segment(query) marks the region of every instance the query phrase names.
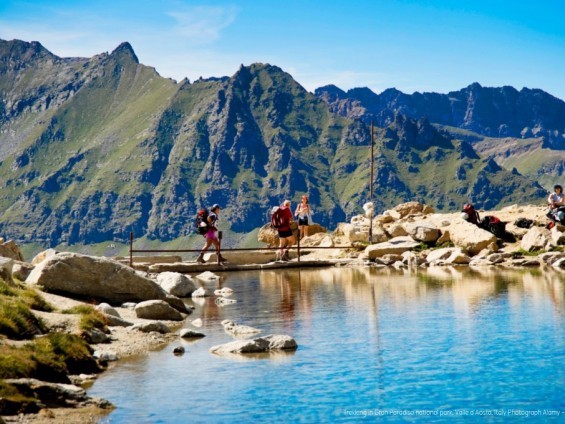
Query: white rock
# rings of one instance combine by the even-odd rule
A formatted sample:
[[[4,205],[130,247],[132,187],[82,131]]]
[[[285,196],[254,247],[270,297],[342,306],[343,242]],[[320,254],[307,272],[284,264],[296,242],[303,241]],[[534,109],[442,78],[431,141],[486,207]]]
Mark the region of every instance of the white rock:
[[[170,320],[179,321],[183,320],[182,315],[177,310],[170,306],[167,302],[160,300],[151,300],[138,303],[135,308],[135,311],[138,318],[161,320]]]
[[[440,236],[440,232],[435,225],[425,222],[417,222],[413,223],[407,223],[403,225],[403,227],[410,237],[411,236],[414,240],[429,243],[437,242],[436,241]]]
[[[217,296],[229,296],[233,294],[233,290],[231,288],[225,287],[224,288],[218,289],[214,291],[214,294]]]
[[[219,276],[209,271],[206,271],[196,276],[196,278],[197,278],[204,281],[209,281],[218,280],[219,278]]]
[[[217,297],[215,301],[216,305],[220,306],[224,306],[224,305],[237,303],[237,300],[223,297]]]
[[[191,278],[181,273],[175,272],[163,272],[158,274],[156,281],[165,291],[172,295],[180,297],[187,297],[195,290],[195,286]]]
[[[255,328],[249,326],[236,324],[236,323],[230,320],[221,321],[225,331],[235,335],[247,334],[260,333],[262,330]]]
[[[209,296],[209,294],[207,290],[203,287],[201,287],[199,288],[193,292],[192,292],[191,298],[205,297]]]
[[[284,335],[271,335],[250,340],[240,340],[221,345],[214,346],[210,348],[210,352],[216,354],[237,354],[252,353],[269,352],[279,350],[296,350],[297,346],[296,342],[292,337]]]
[[[370,260],[374,260],[375,258],[383,256],[387,254],[402,254],[403,252],[417,248],[420,244],[407,235],[403,237],[397,237],[390,240],[389,241],[367,246],[365,252],[368,256]]]

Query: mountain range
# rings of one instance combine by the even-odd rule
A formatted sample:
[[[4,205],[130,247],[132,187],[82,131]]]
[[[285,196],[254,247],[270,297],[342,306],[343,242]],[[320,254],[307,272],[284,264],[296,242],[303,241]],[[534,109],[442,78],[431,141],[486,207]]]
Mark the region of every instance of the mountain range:
[[[492,208],[514,203],[540,203],[546,196],[546,187],[562,176],[565,165],[565,103],[541,90],[481,87],[477,82],[458,92],[405,94],[392,88],[378,95],[363,87],[345,92],[331,85],[310,93],[279,67],[266,64],[242,65],[233,76],[177,82],[160,76],[153,68],[140,64],[131,45],[124,42],[113,51],[88,58],[61,58],[48,51],[39,42],[0,41],[0,234],[24,243],[37,243],[45,246],[127,240],[130,231],[149,240],[167,241],[194,235],[194,216],[199,207],[222,204],[221,219],[229,234],[244,235],[267,222],[267,211],[287,198],[297,201],[303,193],[309,194],[315,221],[330,228],[362,211],[361,206],[370,199],[370,172],[371,120],[374,124],[374,200],[377,213],[405,201],[418,200],[441,210],[458,210],[468,200],[480,207]]]

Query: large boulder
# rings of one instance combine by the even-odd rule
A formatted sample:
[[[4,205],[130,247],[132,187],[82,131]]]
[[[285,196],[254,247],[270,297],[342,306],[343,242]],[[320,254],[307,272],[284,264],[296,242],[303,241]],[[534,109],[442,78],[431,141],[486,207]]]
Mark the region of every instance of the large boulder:
[[[271,224],[266,224],[260,228],[258,235],[258,241],[266,244],[270,247],[279,246],[279,240],[277,232],[274,228],[271,227]]]
[[[273,228],[269,222],[262,227],[261,227],[258,234],[258,241],[266,244],[270,247],[279,246],[279,239],[277,230]],[[313,223],[308,226],[308,232],[309,236],[311,236],[320,233],[327,233],[327,229],[319,224]],[[298,230],[296,230],[294,235],[298,235]]]
[[[118,262],[106,258],[89,256],[76,253],[63,252],[49,257],[38,264],[25,280],[27,284],[43,286],[46,291],[61,293],[77,297],[94,299],[112,304],[121,304],[125,302],[138,302],[155,299],[167,300],[167,293],[160,286],[151,280],[138,274],[130,268]]]
[[[165,291],[172,295],[180,297],[189,297],[196,288],[191,278],[183,274],[175,272],[163,272],[158,275],[156,281]]]
[[[422,213],[424,209],[424,205],[418,202],[413,201],[415,202],[409,202],[397,205],[393,210],[399,213],[401,217],[405,217],[412,214],[417,214]]]
[[[12,239],[6,242],[0,237],[0,256],[10,258],[19,261],[25,261],[19,247]]]
[[[420,246],[419,242],[417,242],[408,236],[403,236],[401,237],[397,237],[385,242],[367,246],[365,253],[367,257],[371,260],[381,257],[388,254],[395,254],[400,255],[405,252],[416,248]]]
[[[410,222],[403,225],[404,230],[407,232],[407,235],[411,236],[414,240],[429,243],[435,243],[441,235],[439,230],[434,224],[427,222]]]
[[[370,220],[362,216],[358,216],[359,219],[353,218],[351,223],[343,223],[338,226],[336,233],[341,234],[345,237],[345,244],[351,245],[357,242],[368,243],[369,241]],[[378,243],[386,241],[388,237],[382,227],[381,227],[375,223],[373,224],[372,233],[373,237],[372,241]]]
[[[138,318],[157,320],[182,321],[184,318],[180,313],[166,302],[162,300],[149,300],[138,303],[135,307],[135,312]]]
[[[550,242],[551,237],[550,232],[548,229],[535,226],[528,230],[528,231],[523,237],[520,244],[522,249],[528,252],[538,251],[545,249]]]
[[[496,236],[489,232],[482,229],[477,226],[462,219],[458,218],[452,222],[449,228],[450,238],[454,245],[461,248],[472,256],[476,255],[484,249],[495,250],[497,240]]]

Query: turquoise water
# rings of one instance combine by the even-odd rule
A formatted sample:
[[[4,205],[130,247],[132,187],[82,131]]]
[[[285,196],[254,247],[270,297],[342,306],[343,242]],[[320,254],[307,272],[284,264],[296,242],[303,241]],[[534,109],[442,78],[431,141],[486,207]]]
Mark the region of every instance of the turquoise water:
[[[500,422],[515,418],[531,421],[565,422],[565,275],[527,271],[516,272],[433,269],[416,273],[369,269],[332,268],[320,270],[244,272],[224,276],[220,284],[233,289],[238,303],[219,307],[210,298],[202,305],[194,303],[196,310],[188,321],[202,317],[205,338],[192,342],[180,340],[159,351],[123,362],[103,374],[88,392],[107,399],[119,407],[101,422],[108,423],[260,422],[411,421],[475,421]],[[218,357],[208,352],[209,347],[234,340],[219,325],[225,319],[260,328],[263,334],[288,334],[295,338],[300,348],[296,352],[259,356]],[[172,355],[172,347],[183,344],[186,354],[180,357]],[[215,289],[215,283],[205,283],[208,288]]]

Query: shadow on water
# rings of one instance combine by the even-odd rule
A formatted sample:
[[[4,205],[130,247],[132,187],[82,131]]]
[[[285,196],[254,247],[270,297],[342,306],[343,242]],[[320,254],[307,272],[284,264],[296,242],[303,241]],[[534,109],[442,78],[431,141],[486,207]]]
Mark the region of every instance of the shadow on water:
[[[199,318],[206,337],[196,341],[178,340],[187,350],[182,357],[172,356],[172,346],[120,364],[102,375],[89,391],[90,395],[104,397],[119,407],[106,419],[108,423],[143,423],[218,422],[259,420],[269,422],[287,420],[308,422],[353,420],[369,414],[385,414],[397,409],[409,415],[417,410],[431,410],[444,415],[499,408],[565,410],[562,392],[565,380],[565,273],[526,270],[435,268],[419,271],[367,268],[331,268],[327,269],[254,271],[226,274],[221,280],[201,282],[210,291],[223,287],[231,287],[236,303],[219,306],[213,298],[185,299],[196,308],[184,326],[194,328],[191,322]],[[220,356],[209,353],[210,347],[235,340],[220,324],[225,319],[262,329],[260,335],[286,334],[295,338],[299,346],[297,352]]]

